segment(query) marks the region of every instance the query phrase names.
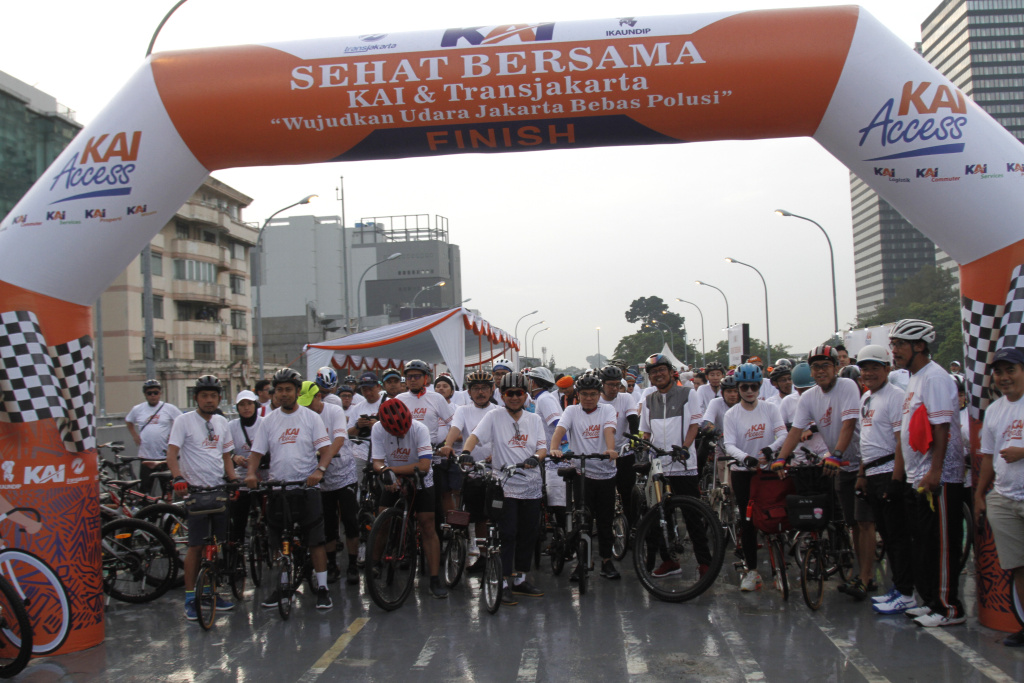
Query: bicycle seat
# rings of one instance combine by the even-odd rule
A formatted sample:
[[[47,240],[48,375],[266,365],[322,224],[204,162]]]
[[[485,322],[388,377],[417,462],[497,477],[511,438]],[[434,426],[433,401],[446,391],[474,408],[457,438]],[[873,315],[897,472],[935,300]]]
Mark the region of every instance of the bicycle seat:
[[[571,481],[579,475],[576,470],[572,468],[563,468],[557,470],[558,476],[562,477],[566,482]]]
[[[111,480],[106,482],[109,486],[122,487],[130,487],[138,485],[141,483],[141,479],[135,479],[133,480]]]
[[[649,474],[651,467],[651,462],[646,462],[644,463],[637,463],[633,465],[633,469],[637,472],[644,475]]]

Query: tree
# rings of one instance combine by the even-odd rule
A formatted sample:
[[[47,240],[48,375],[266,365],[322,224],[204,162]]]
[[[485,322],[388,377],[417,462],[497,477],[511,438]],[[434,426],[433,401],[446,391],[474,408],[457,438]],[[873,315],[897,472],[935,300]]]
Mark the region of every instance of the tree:
[[[591,369],[600,369],[609,363],[607,357],[602,354],[598,357],[597,353],[586,357],[586,361]]]
[[[667,304],[658,296],[636,298],[625,313],[625,317],[628,322],[640,324],[638,331],[619,340],[613,353],[614,357],[623,359],[631,364],[640,363],[652,354],[660,352],[666,342],[675,356],[692,365],[698,357],[696,348],[688,343],[684,317],[667,310]]]
[[[552,355],[549,359],[547,366],[550,371],[555,374],[555,370],[556,366],[554,356]]]
[[[705,359],[705,365],[711,361],[716,360],[726,366],[730,365],[729,362],[728,344],[727,340],[720,340],[713,350],[708,350]],[[766,361],[767,357],[765,344],[762,340],[756,339],[750,339],[750,346],[751,355],[757,356]],[[791,357],[790,345],[778,344],[771,347],[771,357],[774,361],[781,358],[787,358]]]

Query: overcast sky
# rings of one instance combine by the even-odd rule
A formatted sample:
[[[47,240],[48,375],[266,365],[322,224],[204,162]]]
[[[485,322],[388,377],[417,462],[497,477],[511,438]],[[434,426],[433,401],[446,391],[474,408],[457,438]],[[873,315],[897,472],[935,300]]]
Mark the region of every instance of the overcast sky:
[[[335,189],[344,175],[348,225],[365,216],[426,213],[448,217],[451,240],[461,246],[464,296],[490,321],[511,331],[519,316],[538,308],[518,329],[544,319],[532,332],[551,326],[535,338],[561,366],[578,365],[596,351],[598,325],[602,353],[609,356],[619,338],[636,330],[623,316],[633,298],[659,295],[687,318],[691,339],[702,336],[695,308],[674,302],[676,296],[696,302],[703,311],[707,348],[724,338],[725,306],[719,292],[693,284],[697,278],[718,286],[729,296],[731,322],[750,322],[751,336],[765,338],[764,293],[754,271],[722,261],[727,255],[755,265],[767,279],[772,343],[788,343],[800,354],[829,336],[832,317],[831,284],[825,239],[811,223],[774,215],[776,207],[811,217],[826,227],[835,248],[840,326],[854,322],[856,316],[848,171],[810,138],[478,155],[221,170],[214,176],[255,199],[243,217],[253,223],[313,192],[321,197],[303,213],[338,215]],[[337,1],[190,0],[167,22],[154,51],[466,26],[806,6],[850,4],[839,2],[728,0],[713,3],[686,1],[525,0],[507,5],[475,1],[347,3]],[[38,0],[0,5],[5,31],[0,46],[0,69],[54,96],[88,125],[142,62],[150,37],[173,0]],[[939,0],[867,0],[861,4],[909,45],[920,40],[920,25]]]

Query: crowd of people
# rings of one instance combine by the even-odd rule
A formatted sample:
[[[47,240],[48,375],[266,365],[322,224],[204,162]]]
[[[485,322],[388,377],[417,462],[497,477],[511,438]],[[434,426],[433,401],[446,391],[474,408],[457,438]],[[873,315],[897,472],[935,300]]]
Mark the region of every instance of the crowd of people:
[[[1001,567],[1011,571],[1019,594],[1024,595],[1024,381],[1024,353],[1012,347],[998,350],[989,369],[1000,397],[989,406],[980,434],[980,471],[973,484],[964,381],[957,363],[947,371],[931,359],[936,330],[925,320],[901,320],[891,328],[889,346],[863,346],[854,358],[841,346],[819,345],[801,363],[782,358],[767,369],[757,356],[732,369],[714,361],[693,371],[658,353],[635,365],[620,361],[573,376],[556,376],[546,366],[519,370],[511,360],[500,359],[459,381],[416,359],[395,368],[342,378],[325,366],[309,381],[287,367],[233,397],[238,416],[229,422],[220,412],[222,386],[215,376],[200,376],[194,386],[196,410],[185,414],[163,401],[158,380],[143,383],[144,400],[125,417],[143,459],[143,486],[150,486],[152,472],[169,468],[178,492],[236,481],[252,492],[262,480],[294,482],[305,491],[301,523],[314,565],[317,609],[332,608],[331,583],[359,584],[358,492],[370,460],[374,472],[424,476],[415,504],[432,596],[445,599],[448,590],[439,578],[440,543],[436,528],[447,512],[461,507],[465,474],[458,460],[522,466],[522,475],[508,479],[500,526],[504,605],[544,595],[528,577],[544,511],[561,526],[579,485],[556,471],[579,466],[571,455],[603,455],[586,465],[585,503],[596,521],[601,576],[612,581],[622,578],[611,557],[616,496],[628,502],[636,478],[629,435],[640,435],[658,448],[687,455],[662,462],[673,495],[701,496],[699,475],[708,457],[716,459],[733,492],[738,509],[745,512],[758,471],[782,473],[811,453],[831,479],[841,515],[851,529],[857,571],[838,590],[882,615],[906,614],[924,628],[964,624],[965,612],[959,591],[964,503],[991,526]],[[249,509],[259,497],[244,492],[227,512],[190,519],[185,572],[185,615],[195,619],[194,581],[205,537],[244,539]],[[738,551],[742,558],[739,591],[760,589],[756,528],[741,515]],[[876,533],[883,538],[891,588],[882,595],[876,580]],[[689,529],[701,574],[712,562],[703,530]],[[652,575],[665,578],[681,570],[673,559],[665,559]],[[1007,646],[1024,645],[1024,630],[1006,637]],[[379,503],[383,510],[399,493],[389,489]],[[231,609],[231,602],[218,595],[218,609]],[[277,606],[277,596],[270,593],[261,605]],[[282,530],[270,526],[272,549]],[[342,546],[348,559],[344,569],[339,565]]]

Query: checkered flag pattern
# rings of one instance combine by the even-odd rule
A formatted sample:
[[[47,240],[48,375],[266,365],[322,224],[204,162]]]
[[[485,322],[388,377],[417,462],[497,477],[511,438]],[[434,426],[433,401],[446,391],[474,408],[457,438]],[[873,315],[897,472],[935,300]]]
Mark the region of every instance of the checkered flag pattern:
[[[15,423],[32,422],[51,418],[62,419],[65,414],[65,404],[51,358],[35,314],[29,311],[10,311],[0,313],[0,421]]]
[[[95,444],[94,419],[95,412],[93,386],[93,349],[91,337],[86,336],[48,349],[54,361],[56,373],[60,381],[62,395],[67,408],[64,419],[58,420],[65,445],[69,451],[78,452],[94,448]]]
[[[999,348],[1007,347],[1024,348],[1024,264],[1014,270],[1002,318]]]

